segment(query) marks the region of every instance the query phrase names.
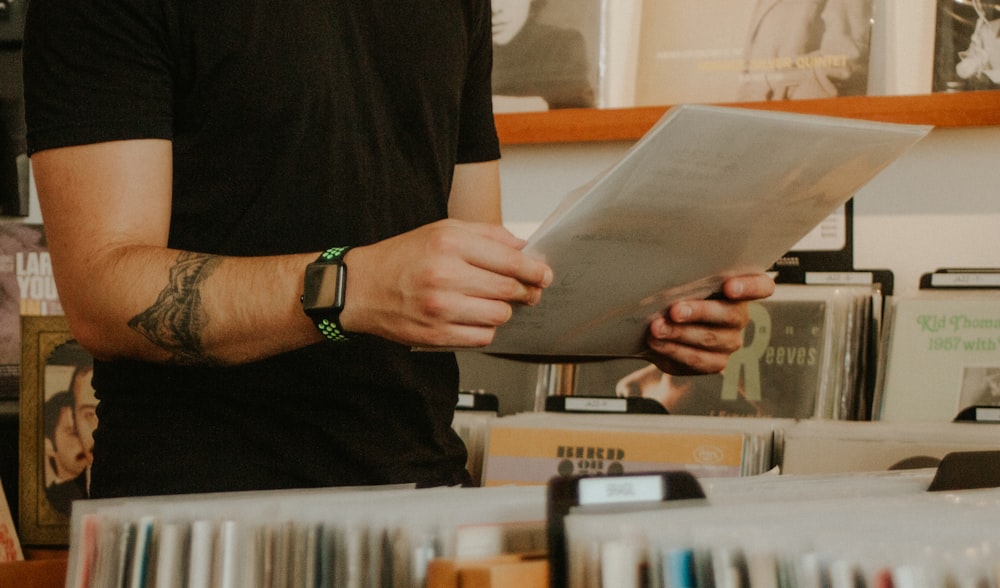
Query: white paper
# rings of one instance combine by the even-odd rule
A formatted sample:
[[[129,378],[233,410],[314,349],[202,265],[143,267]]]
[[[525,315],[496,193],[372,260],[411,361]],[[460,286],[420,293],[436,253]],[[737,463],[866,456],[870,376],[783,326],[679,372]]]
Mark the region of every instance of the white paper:
[[[609,170],[567,196],[531,237],[525,251],[548,261],[556,277],[536,307],[516,306],[512,319],[497,331],[493,344],[478,351],[509,354],[589,356],[637,356],[643,354],[645,334],[652,318],[677,300],[705,297],[717,290],[726,277],[766,270],[878,173],[929,132],[931,127],[870,122],[830,117],[700,105],[675,106]]]

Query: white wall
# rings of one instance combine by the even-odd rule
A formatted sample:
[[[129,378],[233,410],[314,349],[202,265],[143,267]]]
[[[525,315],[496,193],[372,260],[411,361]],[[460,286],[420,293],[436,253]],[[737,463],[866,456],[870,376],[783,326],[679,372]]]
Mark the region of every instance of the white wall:
[[[894,270],[897,295],[914,292],[921,273],[943,266],[1000,267],[1000,127],[935,129],[930,135],[861,190],[855,197],[855,267]],[[563,194],[591,179],[623,155],[631,142],[599,142],[591,143],[504,146],[501,166],[505,222],[513,232],[525,237],[553,209]]]

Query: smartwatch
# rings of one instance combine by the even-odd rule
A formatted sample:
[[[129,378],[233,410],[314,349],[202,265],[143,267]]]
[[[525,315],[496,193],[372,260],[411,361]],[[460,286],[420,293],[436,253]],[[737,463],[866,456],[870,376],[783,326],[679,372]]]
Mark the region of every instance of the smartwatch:
[[[313,262],[306,266],[303,293],[301,301],[304,312],[310,317],[327,340],[335,342],[344,342],[350,339],[340,323],[340,315],[344,307],[347,281],[347,268],[343,258],[350,246],[328,248]]]

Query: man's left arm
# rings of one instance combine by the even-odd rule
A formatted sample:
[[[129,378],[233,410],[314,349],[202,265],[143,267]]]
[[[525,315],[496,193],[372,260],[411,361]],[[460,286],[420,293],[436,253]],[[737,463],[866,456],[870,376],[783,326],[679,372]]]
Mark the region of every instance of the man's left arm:
[[[498,160],[461,164],[455,166],[448,207],[448,218],[474,222],[484,222],[496,224],[502,224],[501,196]]]

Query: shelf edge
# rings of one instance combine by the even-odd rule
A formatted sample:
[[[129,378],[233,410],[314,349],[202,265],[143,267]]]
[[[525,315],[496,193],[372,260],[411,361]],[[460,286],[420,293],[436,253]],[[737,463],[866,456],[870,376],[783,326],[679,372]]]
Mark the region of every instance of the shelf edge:
[[[1000,90],[904,96],[872,96],[786,101],[728,103],[719,105],[755,109],[823,115],[907,124],[926,124],[938,127],[1000,126]],[[497,114],[495,118],[501,145],[630,140],[638,139],[665,113],[669,106],[648,106],[622,109],[568,109],[529,113]]]

